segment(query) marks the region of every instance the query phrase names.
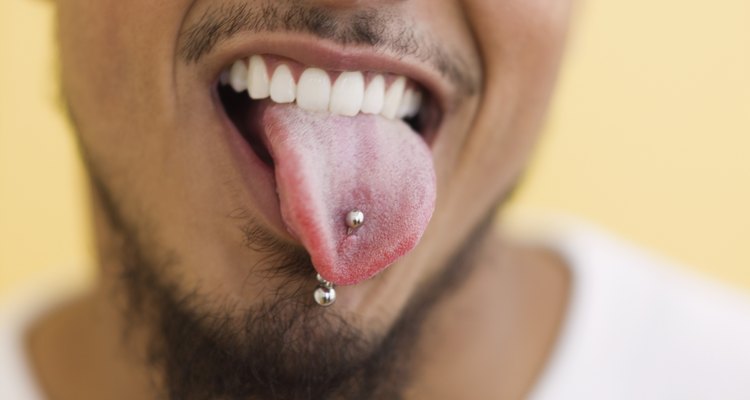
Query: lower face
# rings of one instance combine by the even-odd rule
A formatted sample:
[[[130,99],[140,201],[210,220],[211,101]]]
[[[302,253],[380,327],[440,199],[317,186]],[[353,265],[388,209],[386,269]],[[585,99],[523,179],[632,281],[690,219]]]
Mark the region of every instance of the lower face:
[[[416,298],[451,267],[447,263],[518,178],[539,130],[557,69],[570,6],[563,0],[440,0],[360,2],[350,1],[301,1],[176,0],[167,2],[58,0],[58,15],[63,88],[89,169],[114,217],[110,228],[126,234],[142,265],[176,298],[192,293],[188,314],[225,314],[233,318],[292,299],[298,304],[291,319],[314,315],[345,326],[376,342],[387,335]],[[337,303],[323,311],[312,305],[317,273],[337,285]],[[364,224],[347,227],[347,213],[363,210]]]

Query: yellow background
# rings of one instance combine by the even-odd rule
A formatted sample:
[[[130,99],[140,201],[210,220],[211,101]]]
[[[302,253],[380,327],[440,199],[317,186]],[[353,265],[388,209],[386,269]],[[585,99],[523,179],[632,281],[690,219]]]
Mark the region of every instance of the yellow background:
[[[547,134],[525,184],[512,207],[532,206],[576,214],[593,220],[623,236],[679,260],[719,279],[750,288],[750,147],[750,0],[719,0],[711,3],[675,0],[588,1],[578,15],[560,87],[547,128]],[[55,55],[53,49],[52,2],[25,0],[2,0],[0,10],[0,295],[37,274],[57,274],[71,280],[89,280],[93,270],[82,175],[68,127],[63,117],[55,83]]]

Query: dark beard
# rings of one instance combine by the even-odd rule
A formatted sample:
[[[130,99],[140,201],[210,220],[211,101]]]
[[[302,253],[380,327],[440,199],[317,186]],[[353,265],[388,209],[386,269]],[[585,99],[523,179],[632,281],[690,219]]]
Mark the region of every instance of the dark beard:
[[[315,305],[311,295],[313,285],[306,290],[298,290],[291,297],[280,297],[243,311],[226,304],[221,310],[208,313],[198,311],[200,305],[209,303],[196,291],[185,295],[174,285],[165,285],[160,278],[159,267],[145,260],[137,247],[130,247],[127,254],[130,262],[125,267],[122,281],[129,299],[126,315],[133,326],[146,326],[151,338],[146,361],[162,375],[164,397],[177,399],[400,399],[409,379],[416,346],[423,323],[438,302],[469,275],[467,262],[454,263],[424,285],[412,299],[390,330],[381,334],[366,333],[338,315]]]
[[[286,277],[287,290],[278,290],[274,299],[242,311],[234,304],[225,304],[209,312],[201,310],[201,306],[215,305],[219,300],[167,281],[165,270],[175,271],[180,259],[174,256],[159,258],[146,256],[156,245],[148,242],[124,220],[108,190],[89,167],[95,189],[111,225],[123,240],[119,256],[122,267],[121,285],[126,298],[124,314],[128,327],[125,333],[142,330],[149,336],[144,363],[155,372],[158,392],[161,398],[182,399],[401,399],[410,380],[418,339],[424,322],[434,308],[470,275],[472,263],[467,260],[490,227],[492,218],[487,218],[467,240],[460,253],[438,273],[422,284],[391,328],[381,333],[365,332],[337,314],[317,306],[313,301],[314,278],[293,271],[311,271],[308,257],[293,252],[267,258],[265,270]],[[256,246],[271,245],[260,235],[256,240],[247,236],[246,244]],[[243,229],[246,236],[259,231],[248,226]]]
[[[125,274],[124,281],[132,306],[127,314],[131,323],[146,323],[150,334],[149,363],[163,374],[164,396],[174,399],[317,399],[339,398],[346,399],[391,398],[398,399],[400,390],[407,378],[404,354],[418,335],[419,323],[401,323],[381,339],[371,338],[335,314],[314,305],[309,291],[287,298],[279,297],[250,309],[240,311],[227,306],[217,312],[204,313],[197,311],[196,305],[207,303],[198,294],[180,295],[178,289],[160,284],[152,266],[142,263]]]

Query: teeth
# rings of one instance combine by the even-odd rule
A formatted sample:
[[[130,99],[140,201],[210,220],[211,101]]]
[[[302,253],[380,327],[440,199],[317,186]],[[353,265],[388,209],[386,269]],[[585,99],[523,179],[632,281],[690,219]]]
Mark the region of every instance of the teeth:
[[[329,109],[332,113],[347,116],[355,116],[360,112],[364,96],[364,75],[360,72],[342,72],[339,76],[333,86],[331,94]]]
[[[219,81],[222,86],[225,86],[229,84],[229,77],[230,75],[229,70],[225,70],[220,74]]]
[[[301,108],[308,110],[319,111],[324,111],[328,110],[331,97],[331,84],[329,76],[327,72],[321,69],[315,68],[307,68],[300,77],[297,87],[297,105]]]
[[[231,87],[237,92],[241,92],[247,89],[247,68],[243,60],[237,60],[232,66],[229,73],[229,82]]]
[[[405,89],[404,93],[396,113],[396,117],[400,119],[405,118],[411,106],[413,94],[413,91],[410,89]]]
[[[411,89],[406,89],[405,91],[396,115],[398,119],[409,118],[414,117],[418,112],[421,105],[421,92]]]
[[[384,104],[381,114],[387,118],[393,119],[395,118],[403,97],[406,82],[405,78],[401,76],[394,81],[385,93]]]
[[[286,64],[280,64],[276,69],[271,79],[270,88],[270,95],[272,100],[277,103],[291,103],[295,101],[296,97],[296,85],[290,69]]]
[[[249,59],[248,77],[249,95],[252,99],[264,99],[270,96],[270,84],[266,64],[262,57],[255,55]]]
[[[407,78],[398,75],[386,90],[386,77],[381,74],[373,74],[369,83],[365,84],[365,73],[357,71],[341,72],[332,84],[329,72],[318,68],[306,68],[296,82],[290,65],[282,63],[277,66],[270,79],[266,62],[262,56],[255,55],[246,60],[238,60],[219,76],[220,85],[229,85],[237,92],[248,91],[249,97],[255,100],[270,98],[275,103],[295,103],[301,108],[313,111],[327,111],[333,114],[348,116],[354,116],[360,113],[380,115],[390,119],[412,118],[419,112],[422,102],[422,93],[410,82],[407,89]]]
[[[382,75],[376,75],[371,81],[365,91],[361,111],[368,114],[380,114],[383,108],[385,92],[385,81]]]

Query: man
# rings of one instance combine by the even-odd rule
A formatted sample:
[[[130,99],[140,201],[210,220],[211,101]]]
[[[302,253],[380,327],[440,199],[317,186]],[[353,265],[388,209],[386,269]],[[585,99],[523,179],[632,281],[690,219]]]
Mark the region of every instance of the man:
[[[750,395],[750,353],[742,338],[750,336],[750,307],[745,297],[721,294],[593,231],[571,232],[563,239],[509,241],[493,226],[493,216],[520,177],[542,122],[560,60],[570,12],[569,2],[537,0],[389,1],[284,0],[104,1],[59,0],[57,4],[62,87],[92,183],[101,278],[89,294],[40,315],[24,332],[25,384],[3,382],[8,397],[33,392],[54,399],[377,399],[742,398]]]

